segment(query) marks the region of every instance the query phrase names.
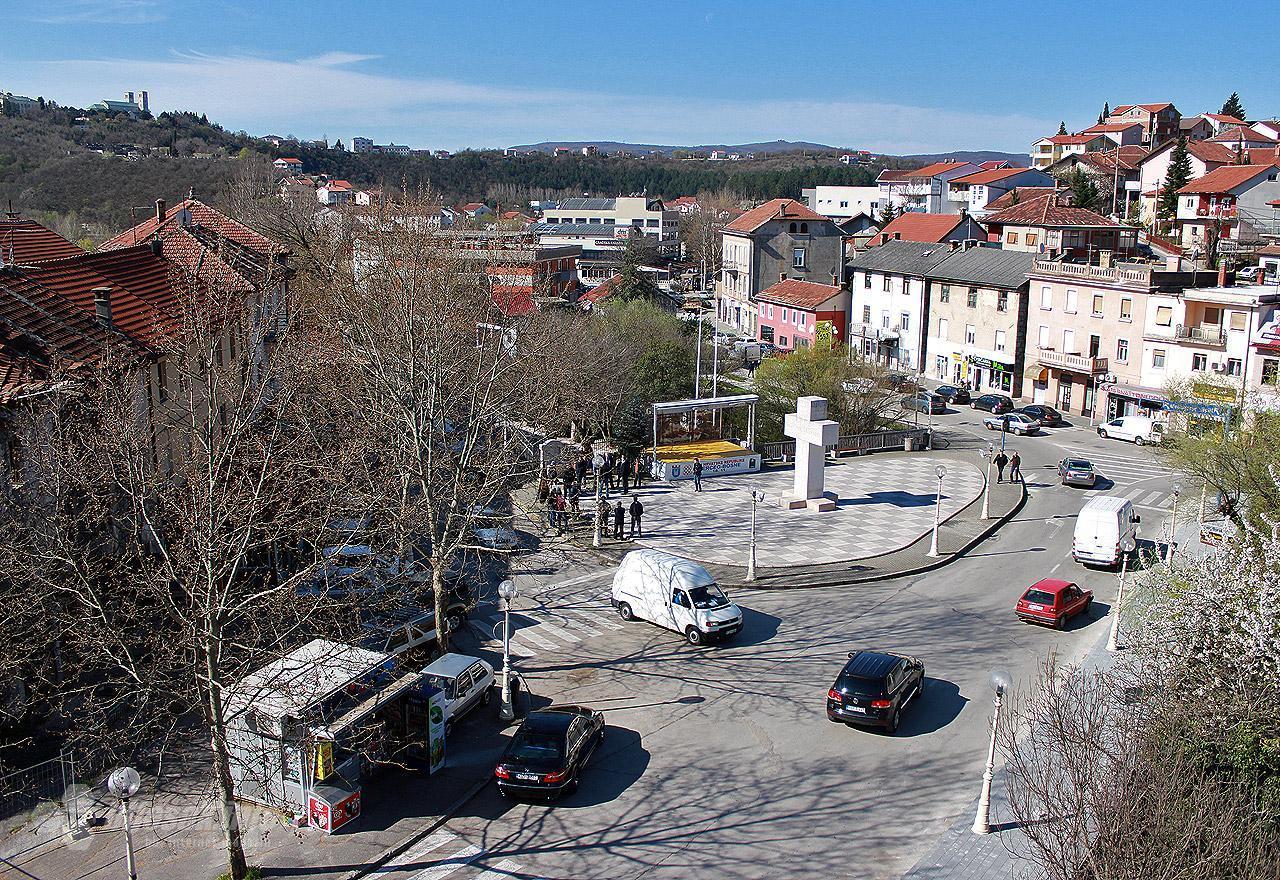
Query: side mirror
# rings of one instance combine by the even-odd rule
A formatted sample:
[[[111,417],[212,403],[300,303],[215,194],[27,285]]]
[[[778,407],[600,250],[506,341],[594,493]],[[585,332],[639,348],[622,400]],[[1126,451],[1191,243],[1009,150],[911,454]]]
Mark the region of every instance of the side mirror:
[[[1134,514],[1132,520],[1133,524],[1137,524],[1141,522],[1141,516],[1137,514]]]

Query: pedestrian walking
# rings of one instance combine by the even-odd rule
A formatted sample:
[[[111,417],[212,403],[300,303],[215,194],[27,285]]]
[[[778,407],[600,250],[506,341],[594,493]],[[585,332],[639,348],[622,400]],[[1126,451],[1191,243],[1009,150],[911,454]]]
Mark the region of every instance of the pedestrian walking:
[[[998,473],[998,483],[1002,483],[1004,480],[1004,470],[1008,462],[1008,458],[1002,450],[995,456],[994,460]]]
[[[632,463],[630,459],[624,456],[619,461],[619,470],[621,478],[621,494],[626,495],[629,491],[629,480],[631,475]]]
[[[644,508],[636,495],[633,494],[631,503],[629,507],[630,517],[630,537],[634,539],[643,537],[642,532],[642,519]]]
[[[699,457],[695,456],[693,460],[692,469],[694,481],[694,492],[702,492],[701,479],[703,471],[703,466]]]
[[[575,516],[580,516],[580,497],[581,493],[580,486],[577,482],[573,482],[568,486],[567,494],[568,508],[570,508]]]
[[[619,540],[623,539],[623,535],[625,512],[622,502],[619,499],[613,509],[614,531],[614,537]]]
[[[647,454],[643,453],[636,458],[634,471],[635,487],[638,489],[642,487],[642,482],[645,475],[645,465]]]
[[[1022,480],[1022,473],[1020,468],[1021,462],[1020,454],[1015,451],[1012,455],[1009,462],[1010,466],[1010,482],[1016,482]]]
[[[610,507],[607,501],[603,497],[600,501],[596,511],[596,515],[599,521],[600,534],[607,535],[608,531],[608,523],[610,511]]]
[[[553,501],[553,513],[558,535],[564,535],[568,517],[565,497],[561,494],[555,494]]]

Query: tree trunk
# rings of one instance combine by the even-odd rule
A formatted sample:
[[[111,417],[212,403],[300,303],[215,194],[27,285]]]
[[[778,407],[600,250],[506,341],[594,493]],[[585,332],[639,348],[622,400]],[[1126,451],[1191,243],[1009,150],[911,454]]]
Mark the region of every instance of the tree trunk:
[[[432,571],[432,584],[435,624],[437,640],[441,653],[448,652],[451,634],[448,632],[446,623],[448,603],[448,597],[444,577],[445,558],[433,558]]]
[[[210,738],[213,755],[213,766],[219,801],[220,816],[224,830],[229,880],[243,880],[247,873],[247,867],[230,769],[230,762],[226,737],[225,720],[220,694],[217,687],[216,661],[212,651],[205,651],[207,684],[206,691],[207,710],[209,714]]]

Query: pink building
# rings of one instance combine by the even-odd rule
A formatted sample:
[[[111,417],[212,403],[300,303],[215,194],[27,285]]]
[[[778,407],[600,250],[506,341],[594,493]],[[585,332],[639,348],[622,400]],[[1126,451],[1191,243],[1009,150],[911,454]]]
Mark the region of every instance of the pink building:
[[[850,294],[844,287],[790,279],[785,279],[767,288],[755,296],[758,312],[758,341],[773,343],[782,352],[819,345],[830,347],[844,341],[847,324]]]

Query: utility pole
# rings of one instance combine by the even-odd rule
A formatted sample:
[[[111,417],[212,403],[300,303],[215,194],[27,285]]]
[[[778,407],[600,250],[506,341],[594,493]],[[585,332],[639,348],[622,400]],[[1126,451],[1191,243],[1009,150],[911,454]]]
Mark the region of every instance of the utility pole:
[[[981,517],[984,521],[990,519],[991,470],[995,453],[994,448],[994,444],[989,444],[988,448],[982,451],[983,456],[986,460],[987,464],[986,469],[986,480]]]
[[[751,491],[752,506],[751,511],[750,546],[750,550],[746,577],[747,581],[754,581],[756,577],[756,539],[757,507],[760,502],[764,500],[765,493],[754,488]]]
[[[703,315],[700,310],[697,325],[697,344],[695,366],[695,399],[700,399],[701,360],[702,354],[701,346],[702,342],[703,320]]]

